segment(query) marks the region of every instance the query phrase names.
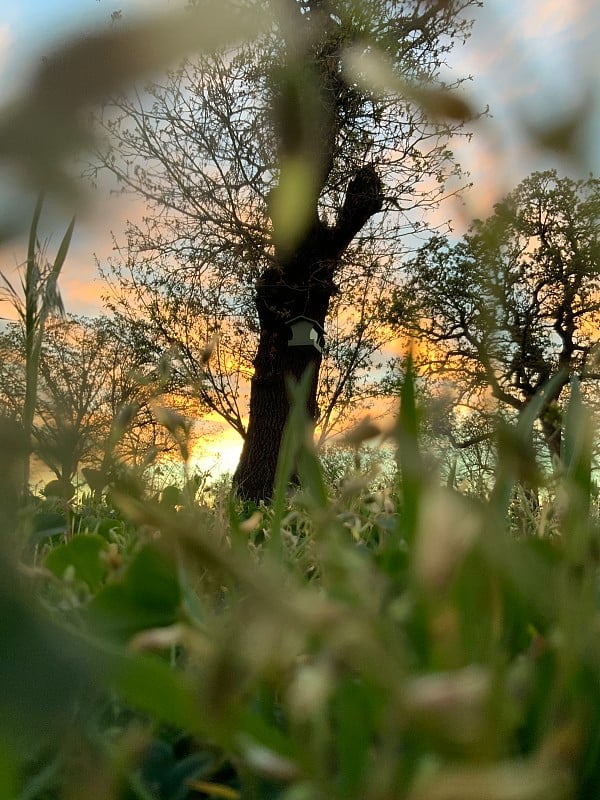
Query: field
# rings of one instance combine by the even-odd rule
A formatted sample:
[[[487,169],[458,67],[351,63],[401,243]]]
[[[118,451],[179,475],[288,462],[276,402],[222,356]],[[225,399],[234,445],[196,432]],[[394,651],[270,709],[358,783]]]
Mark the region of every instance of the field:
[[[300,403],[291,418],[274,501],[270,507],[245,508],[231,498],[171,490],[152,498],[141,484],[119,485],[100,501],[39,498],[28,509],[13,506],[10,468],[3,477],[3,518],[16,534],[4,543],[1,590],[3,647],[0,688],[2,751],[1,798],[222,798],[474,800],[525,800],[596,797],[600,789],[600,657],[597,577],[598,529],[591,469],[589,417],[575,390],[568,413],[564,462],[542,509],[526,509],[526,493],[517,490],[526,472],[519,456],[535,413],[504,434],[496,481],[487,497],[469,496],[441,483],[419,443],[418,415],[409,369],[396,428],[397,472],[389,484],[373,491],[374,475],[350,474],[338,487],[326,486],[317,455],[306,441]],[[293,462],[298,462],[302,491],[288,488]]]

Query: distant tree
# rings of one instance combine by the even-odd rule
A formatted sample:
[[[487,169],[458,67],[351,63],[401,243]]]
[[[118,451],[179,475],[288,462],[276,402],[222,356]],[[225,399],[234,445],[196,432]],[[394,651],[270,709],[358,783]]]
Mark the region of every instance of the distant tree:
[[[244,448],[234,481],[239,496],[258,501],[271,495],[283,428],[288,415],[287,382],[312,369],[307,405],[308,417],[328,428],[338,423],[336,408],[367,394],[376,375],[377,352],[386,341],[378,310],[388,306],[397,277],[397,256],[405,250],[403,240],[447,192],[447,179],[458,172],[447,144],[469,111],[451,92],[462,80],[446,82],[440,75],[453,44],[469,36],[469,11],[481,3],[477,0],[416,0],[367,3],[295,0],[285,5],[267,36],[220,55],[186,62],[162,79],[106,107],[102,122],[115,145],[100,158],[125,189],[144,197],[148,210],[143,222],[129,225],[126,246],[115,262],[113,305],[124,315],[148,325],[149,335],[169,349],[177,347],[182,372],[195,381],[200,398],[244,436]],[[324,347],[289,347],[289,322],[300,315],[315,321],[318,330],[327,326]],[[204,365],[198,355],[217,332],[219,336],[212,362]]]
[[[83,465],[96,477],[93,489],[107,484],[119,462],[133,467],[141,465],[154,455],[174,448],[168,432],[152,411],[153,403],[160,404],[163,388],[155,361],[148,360],[148,355],[122,336],[123,332],[111,319],[75,317],[71,315],[63,319],[48,322],[40,353],[37,396],[32,425],[32,451],[54,474],[59,481],[68,484]],[[19,420],[25,398],[25,378],[26,366],[23,331],[19,325],[11,324],[0,335],[0,400],[6,412]]]
[[[407,283],[397,294],[390,320],[421,344],[423,373],[436,377],[454,392],[455,406],[487,418],[495,409],[520,414],[543,387],[553,380],[539,415],[540,433],[551,457],[557,458],[561,455],[562,401],[572,376],[577,376],[585,389],[600,378],[596,352],[600,337],[600,181],[592,177],[578,181],[558,177],[556,170],[532,174],[501,202],[487,221],[475,221],[467,234],[457,243],[444,236],[435,236],[407,266]],[[477,424],[477,431],[454,440],[462,448],[481,443],[490,433],[489,426]]]

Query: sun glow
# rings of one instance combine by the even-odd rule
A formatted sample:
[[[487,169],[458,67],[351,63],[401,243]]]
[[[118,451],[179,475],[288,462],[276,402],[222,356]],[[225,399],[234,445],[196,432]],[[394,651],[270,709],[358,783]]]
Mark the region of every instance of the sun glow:
[[[196,442],[191,455],[191,463],[198,470],[202,472],[209,472],[214,476],[235,472],[238,463],[243,443],[241,437],[233,430],[223,425],[223,429],[209,438],[201,437]]]

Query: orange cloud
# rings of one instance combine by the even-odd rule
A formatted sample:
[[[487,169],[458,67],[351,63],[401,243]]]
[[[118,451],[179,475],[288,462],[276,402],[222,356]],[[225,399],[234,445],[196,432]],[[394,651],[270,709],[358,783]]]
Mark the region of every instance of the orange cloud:
[[[71,313],[93,315],[104,313],[102,298],[107,288],[98,272],[97,259],[103,267],[114,253],[113,232],[120,245],[125,243],[125,231],[128,220],[138,223],[147,212],[147,206],[143,199],[129,195],[98,194],[88,196],[88,203],[77,218],[74,238],[62,274],[60,284],[66,308]]]
[[[88,316],[95,316],[103,313],[102,302],[102,295],[105,290],[100,280],[93,275],[87,280],[82,276],[70,276],[68,270],[60,283],[63,300],[67,312]]]

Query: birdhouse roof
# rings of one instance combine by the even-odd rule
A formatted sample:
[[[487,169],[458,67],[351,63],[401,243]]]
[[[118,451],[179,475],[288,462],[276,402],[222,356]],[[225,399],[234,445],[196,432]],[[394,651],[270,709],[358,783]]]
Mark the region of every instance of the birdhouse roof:
[[[315,319],[310,318],[303,315],[299,315],[287,321],[286,325],[291,326],[290,327],[297,324],[306,323],[317,329],[319,333],[324,334],[324,330],[323,326],[319,324]]]

